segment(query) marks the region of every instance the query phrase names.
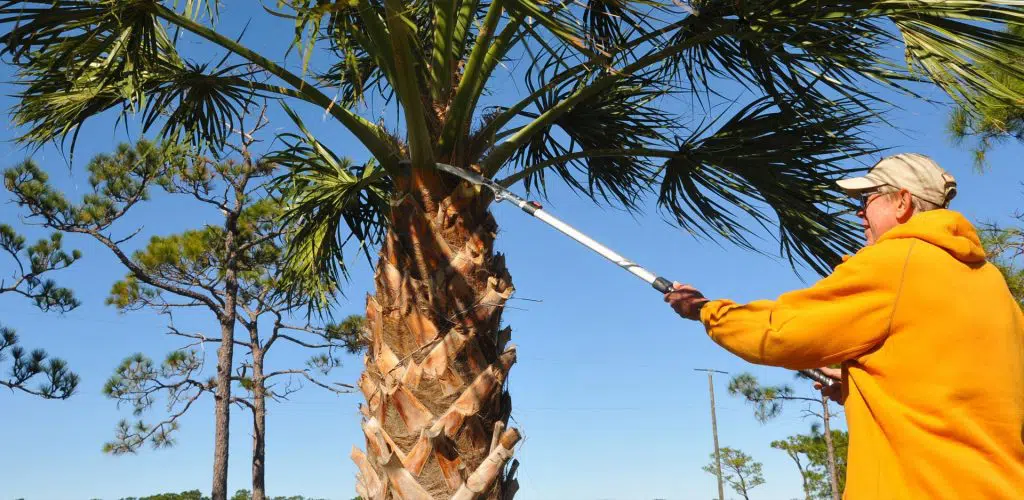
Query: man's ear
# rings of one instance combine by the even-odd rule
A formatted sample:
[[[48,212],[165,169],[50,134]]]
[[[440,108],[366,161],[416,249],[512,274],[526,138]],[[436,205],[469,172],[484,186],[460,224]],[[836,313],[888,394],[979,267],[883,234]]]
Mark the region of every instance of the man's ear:
[[[896,215],[897,219],[900,223],[904,223],[908,221],[914,213],[913,196],[910,192],[904,189],[902,189],[897,193],[898,201],[896,208]]]

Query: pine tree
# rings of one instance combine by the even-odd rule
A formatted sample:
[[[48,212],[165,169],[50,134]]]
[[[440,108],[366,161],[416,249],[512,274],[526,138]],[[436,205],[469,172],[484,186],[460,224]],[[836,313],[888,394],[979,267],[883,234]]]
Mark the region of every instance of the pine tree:
[[[272,193],[276,165],[250,154],[258,130],[267,124],[262,114],[255,125],[235,143],[232,158],[201,156],[184,146],[144,141],[121,145],[114,154],[96,156],[88,163],[92,192],[74,204],[52,187],[46,174],[30,160],[4,172],[5,183],[30,218],[59,231],[89,236],[109,249],[127,269],[127,275],[112,286],[107,302],[122,311],[146,309],[166,316],[168,334],[186,339],[187,345],[172,352],[159,363],[139,352],[121,362],[102,390],[109,397],[129,406],[136,417],[151,409],[161,397],[166,402],[167,416],[154,423],[122,420],[116,427],[115,439],[104,446],[104,451],[115,454],[134,453],[147,443],[157,448],[173,445],[179,420],[201,396],[213,396],[215,420],[213,498],[223,497],[227,478],[229,421],[231,404],[250,411],[253,423],[252,488],[254,500],[264,500],[266,416],[267,400],[284,400],[305,382],[338,393],[351,392],[355,386],[321,380],[341,363],[339,355],[359,352],[365,344],[362,316],[352,316],[339,323],[303,321],[310,304],[305,295],[283,288],[279,279],[286,228],[283,223],[281,195]],[[130,255],[125,246],[138,232],[124,229],[120,222],[135,206],[148,200],[156,188],[174,197],[175,201],[214,208],[222,217],[221,223],[166,236],[153,236],[145,246]],[[271,370],[266,357],[272,346],[284,343],[316,351],[305,366]],[[206,311],[216,331],[186,331],[175,324],[175,311]],[[205,345],[217,345],[216,372],[206,378]],[[111,235],[122,230],[127,236],[118,239]]]

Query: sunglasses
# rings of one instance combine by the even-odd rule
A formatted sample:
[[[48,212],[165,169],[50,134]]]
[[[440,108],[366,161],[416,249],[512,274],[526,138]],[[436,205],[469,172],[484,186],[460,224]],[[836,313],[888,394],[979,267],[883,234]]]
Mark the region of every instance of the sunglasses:
[[[863,193],[859,196],[859,200],[858,211],[866,211],[869,204],[876,199],[884,195],[897,193],[899,190],[893,186],[886,184],[881,184],[871,191]]]
[[[860,195],[859,200],[858,211],[862,212],[866,211],[871,201],[873,201],[883,195],[877,191],[874,191],[866,193]]]

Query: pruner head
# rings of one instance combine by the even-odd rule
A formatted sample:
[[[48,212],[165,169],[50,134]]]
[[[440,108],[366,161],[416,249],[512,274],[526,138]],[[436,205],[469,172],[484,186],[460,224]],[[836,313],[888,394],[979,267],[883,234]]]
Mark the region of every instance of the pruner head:
[[[436,168],[443,171],[456,176],[474,184],[483,185],[487,184],[487,180],[478,174],[467,170],[443,163],[435,163]]]
[[[493,192],[496,200],[504,199],[506,191],[503,187],[494,182],[493,180],[486,178],[479,174],[465,169],[442,163],[435,163],[436,168],[443,171],[458,177],[472,184],[481,186],[486,188]]]
[[[451,165],[440,163],[434,163],[437,169],[456,176],[473,184],[481,185],[485,184],[485,179],[477,174]],[[412,164],[411,160],[403,159],[398,162],[401,167],[406,168],[411,168]]]
[[[513,202],[517,201],[517,197],[499,184],[475,172],[443,163],[434,163],[437,169],[460,178],[475,186],[486,189],[492,193],[495,201],[499,202],[508,200]],[[399,164],[410,164],[409,160],[401,160]]]

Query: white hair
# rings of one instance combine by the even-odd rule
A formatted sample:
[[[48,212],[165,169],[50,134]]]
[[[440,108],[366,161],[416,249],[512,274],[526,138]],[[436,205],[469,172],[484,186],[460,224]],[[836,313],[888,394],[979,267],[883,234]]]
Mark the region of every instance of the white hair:
[[[911,194],[912,204],[915,213],[919,213],[944,208],[934,203],[920,198],[915,195]],[[886,185],[878,187],[877,193],[885,195],[890,199],[893,199],[900,190],[900,188]]]

